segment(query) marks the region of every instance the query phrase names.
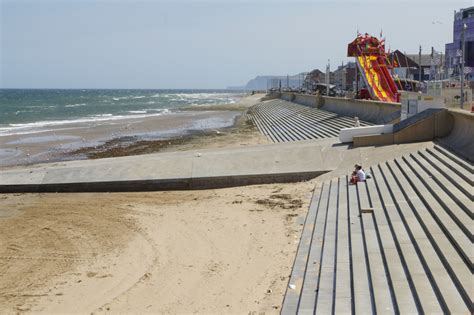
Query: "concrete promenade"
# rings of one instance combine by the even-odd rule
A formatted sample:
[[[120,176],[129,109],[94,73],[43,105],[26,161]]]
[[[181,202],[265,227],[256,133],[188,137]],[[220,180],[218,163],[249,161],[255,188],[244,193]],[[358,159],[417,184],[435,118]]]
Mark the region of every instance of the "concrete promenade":
[[[321,139],[288,143],[284,143],[224,149],[151,154],[147,155],[43,164],[4,169],[0,171],[0,192],[46,192],[129,191],[166,190],[216,188],[255,184],[301,181],[316,177],[329,171],[348,173],[355,163],[371,164],[413,150],[413,145],[350,149],[345,145],[338,144],[336,139]]]

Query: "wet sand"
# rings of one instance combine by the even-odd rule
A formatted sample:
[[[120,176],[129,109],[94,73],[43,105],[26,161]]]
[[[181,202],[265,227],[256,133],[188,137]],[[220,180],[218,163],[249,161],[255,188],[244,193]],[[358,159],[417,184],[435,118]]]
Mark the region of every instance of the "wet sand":
[[[243,111],[258,101],[262,95],[244,96],[238,103],[209,106],[190,106],[179,111],[155,116],[102,121],[100,122],[74,123],[62,125],[46,126],[14,135],[0,135],[0,167],[91,158],[103,156],[88,153],[102,151],[119,147],[124,148],[139,143],[142,147],[145,143],[148,149],[144,150],[131,150],[129,154],[138,154],[162,151],[166,143],[175,143],[180,144],[192,142],[200,135],[209,135],[238,130]],[[118,156],[127,155],[126,150],[122,150]],[[114,156],[112,151],[103,155],[105,156]],[[155,145],[161,141],[162,145]]]

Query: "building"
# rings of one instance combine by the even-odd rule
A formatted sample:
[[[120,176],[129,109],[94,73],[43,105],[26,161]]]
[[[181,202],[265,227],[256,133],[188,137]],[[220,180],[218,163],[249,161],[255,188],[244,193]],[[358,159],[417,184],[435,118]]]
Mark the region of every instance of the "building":
[[[351,91],[353,90],[356,74],[356,66],[355,62],[348,62],[350,63],[340,65],[334,72],[334,84],[339,88],[346,91]]]
[[[304,79],[304,87],[311,90],[319,83],[323,83],[327,82],[325,80],[326,74],[318,69],[315,69],[307,73]],[[335,81],[334,72],[330,72],[330,84],[334,84]]]
[[[474,6],[454,12],[453,35],[453,42],[446,44],[445,59],[446,67],[449,75],[459,75],[460,71],[461,50],[462,46],[461,35],[464,25],[467,27],[464,34],[465,42],[465,51],[464,58],[465,66],[474,69]],[[474,80],[474,75],[472,72],[468,74],[468,79]]]
[[[393,67],[394,74],[401,79],[414,79],[414,73],[419,71],[418,68],[418,63],[414,61],[406,55],[398,50],[396,50],[389,54],[388,58],[390,63]]]
[[[431,54],[421,54],[421,59],[419,54],[406,54],[406,56],[417,64],[417,66],[415,70],[412,74],[413,77],[411,79],[418,81],[423,81],[427,81],[431,79],[430,74],[432,62],[432,58]],[[421,80],[420,79],[420,66],[421,68]]]
[[[438,71],[442,66],[436,57],[438,53],[433,50],[430,54],[409,54],[402,53],[400,50],[396,50],[388,56],[390,62],[394,68],[394,73],[401,79],[406,79],[420,81],[426,81],[436,78]],[[420,79],[420,66],[421,68],[421,80]],[[437,68],[433,68],[434,65]]]

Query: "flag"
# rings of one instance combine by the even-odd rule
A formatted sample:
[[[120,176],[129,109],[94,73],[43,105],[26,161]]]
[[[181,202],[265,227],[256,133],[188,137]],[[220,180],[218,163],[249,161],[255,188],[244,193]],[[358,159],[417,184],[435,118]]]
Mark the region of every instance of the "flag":
[[[472,72],[472,68],[470,67],[464,67],[464,74],[468,74]]]

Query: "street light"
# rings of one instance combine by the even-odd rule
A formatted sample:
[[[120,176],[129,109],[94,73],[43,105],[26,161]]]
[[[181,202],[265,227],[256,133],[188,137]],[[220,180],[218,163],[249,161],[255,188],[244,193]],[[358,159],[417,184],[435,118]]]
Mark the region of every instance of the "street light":
[[[461,109],[463,108],[464,104],[464,72],[465,46],[465,31],[467,28],[467,26],[464,22],[461,34],[461,92],[460,105]]]

